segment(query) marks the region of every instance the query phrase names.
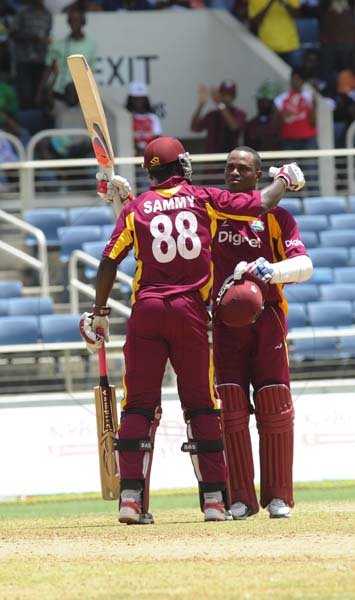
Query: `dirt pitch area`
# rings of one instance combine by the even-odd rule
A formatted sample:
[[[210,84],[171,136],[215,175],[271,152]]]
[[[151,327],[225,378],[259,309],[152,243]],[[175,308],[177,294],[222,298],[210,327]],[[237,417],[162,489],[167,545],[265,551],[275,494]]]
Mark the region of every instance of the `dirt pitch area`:
[[[270,520],[264,511],[245,522],[203,523],[201,513],[196,509],[155,511],[156,524],[149,526],[127,526],[118,524],[116,513],[91,513],[56,517],[49,516],[27,519],[0,519],[0,600],[23,600],[172,599],[180,600],[229,599],[333,599],[346,600],[355,599],[355,502],[332,504],[302,503],[289,520]]]

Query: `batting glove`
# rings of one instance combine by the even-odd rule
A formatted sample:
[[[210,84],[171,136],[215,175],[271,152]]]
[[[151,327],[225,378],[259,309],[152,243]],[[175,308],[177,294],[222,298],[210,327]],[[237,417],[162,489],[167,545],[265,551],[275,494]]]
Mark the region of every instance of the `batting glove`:
[[[127,179],[118,175],[114,175],[110,181],[106,174],[100,171],[95,175],[98,182],[97,187],[97,195],[103,200],[111,203],[115,200],[119,200],[122,204],[129,200],[133,199],[131,186]]]
[[[305,180],[304,175],[302,171],[295,161],[294,163],[285,164],[280,168],[274,167],[270,167],[269,172],[269,176],[275,179],[281,178],[285,182],[287,190],[294,191],[298,191],[303,188],[305,184]]]
[[[80,320],[80,332],[86,344],[87,349],[91,353],[96,352],[102,345],[104,341],[109,342],[109,325],[108,316],[111,310],[108,306],[101,307],[93,306],[93,312],[84,312]]]
[[[245,272],[246,272],[248,264],[246,261],[240,261],[236,266],[234,270],[233,277],[234,281],[239,281],[242,277]]]
[[[275,272],[272,264],[263,257],[259,257],[256,261],[254,261],[247,266],[247,272],[251,273],[256,276],[260,278],[263,282],[270,282]]]

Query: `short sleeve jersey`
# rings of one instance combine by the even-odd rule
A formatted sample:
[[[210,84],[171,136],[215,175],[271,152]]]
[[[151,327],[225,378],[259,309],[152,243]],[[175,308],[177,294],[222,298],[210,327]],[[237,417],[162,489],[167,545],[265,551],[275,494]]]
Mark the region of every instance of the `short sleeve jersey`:
[[[260,257],[264,257],[271,263],[277,262],[297,256],[308,254],[301,239],[297,224],[293,216],[287,211],[281,207],[277,207],[252,222],[246,222],[225,220],[218,224],[218,230],[213,242],[212,251],[212,259],[214,266],[214,281],[212,295],[213,302],[225,279],[232,274],[236,265],[241,261],[251,262]],[[286,314],[287,312],[287,303],[282,290],[283,284],[274,284],[269,286],[269,292],[266,300],[270,302],[279,303]]]
[[[169,295],[199,291],[204,301],[209,300],[212,283],[213,272],[211,260],[211,244],[217,229],[218,220],[230,219],[245,220],[257,218],[260,212],[261,196],[259,191],[254,191],[248,194],[233,194],[227,191],[214,188],[193,186],[181,177],[174,177],[163,183],[164,187],[153,187],[125,206],[119,218],[110,240],[104,250],[103,255],[120,262],[133,246],[137,265],[133,286],[132,304],[139,298]]]
[[[93,65],[96,53],[96,45],[93,40],[86,36],[78,40],[73,39],[69,35],[67,37],[53,41],[49,47],[46,56],[46,65],[50,67],[54,59],[59,67],[59,73],[54,85],[54,91],[61,94],[63,93],[67,84],[72,83],[72,78],[67,63],[67,56],[74,54],[84,54],[89,65],[93,68]]]

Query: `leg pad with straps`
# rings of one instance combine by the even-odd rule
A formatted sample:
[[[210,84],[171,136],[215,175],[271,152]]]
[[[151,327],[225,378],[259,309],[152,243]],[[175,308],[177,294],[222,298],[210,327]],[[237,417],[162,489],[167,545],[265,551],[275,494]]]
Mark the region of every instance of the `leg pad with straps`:
[[[121,489],[137,489],[134,487],[128,487],[131,483],[138,482],[142,489],[142,508],[143,512],[148,512],[149,504],[149,493],[150,475],[153,457],[154,443],[156,431],[160,421],[162,411],[159,405],[153,413],[147,411],[131,409],[127,410],[122,413],[121,426],[117,433],[115,442],[116,458],[122,477]],[[126,437],[126,433],[134,434],[135,430],[139,433],[140,437]],[[126,486],[126,482],[130,482]]]
[[[243,389],[238,384],[223,384],[216,387],[220,396],[222,404],[222,418],[231,494],[231,503],[242,502],[254,513],[259,512],[259,506],[255,491],[254,480],[254,469],[251,440],[249,428],[250,410],[250,406],[246,395]]]
[[[185,412],[185,419],[187,423],[187,429],[188,441],[182,445],[182,451],[190,453],[191,459],[199,485],[201,510],[203,509],[204,499],[203,492],[214,491],[221,491],[223,496],[226,508],[229,508],[230,502],[226,490],[227,471],[223,447],[223,440],[220,416],[220,411],[213,409],[208,408]]]
[[[285,384],[265,386],[255,394],[256,418],[260,441],[259,452],[260,456],[261,494],[261,506],[265,508],[273,498],[278,498],[287,503],[290,507],[294,507],[292,470],[293,464],[294,422],[294,409],[290,390]]]

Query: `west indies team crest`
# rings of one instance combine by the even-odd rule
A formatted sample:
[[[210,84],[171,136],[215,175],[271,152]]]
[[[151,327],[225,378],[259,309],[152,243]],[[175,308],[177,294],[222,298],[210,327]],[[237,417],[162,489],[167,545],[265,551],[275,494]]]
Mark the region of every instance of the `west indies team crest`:
[[[256,232],[260,232],[264,231],[265,227],[264,223],[262,221],[258,220],[256,221],[251,222],[251,228]]]

